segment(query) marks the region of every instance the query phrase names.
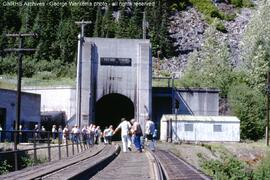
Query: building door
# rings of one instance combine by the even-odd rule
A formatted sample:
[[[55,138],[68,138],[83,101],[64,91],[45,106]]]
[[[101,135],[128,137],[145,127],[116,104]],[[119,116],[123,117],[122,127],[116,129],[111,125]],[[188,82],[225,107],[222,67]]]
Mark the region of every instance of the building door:
[[[7,129],[5,128],[6,122],[6,108],[0,108],[0,124],[3,130]]]
[[[0,108],[0,124],[2,128],[2,130],[6,130],[6,126],[5,128],[6,122],[6,108]],[[0,141],[1,143],[4,138],[5,140],[5,133],[1,133],[0,137]]]

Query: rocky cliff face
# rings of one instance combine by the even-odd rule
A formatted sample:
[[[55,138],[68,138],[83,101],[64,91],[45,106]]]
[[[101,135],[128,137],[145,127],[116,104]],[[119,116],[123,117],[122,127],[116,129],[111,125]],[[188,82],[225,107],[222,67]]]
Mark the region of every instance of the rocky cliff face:
[[[205,37],[204,35],[205,31],[209,25],[207,23],[204,19],[202,14],[198,12],[195,8],[191,7],[186,10],[178,12],[171,16],[170,20],[170,24],[169,31],[172,37],[175,41],[174,45],[179,54],[178,56],[163,60],[158,61],[155,57],[153,60],[154,67],[158,67],[159,71],[166,71],[170,73],[175,72],[183,72],[187,63],[189,55],[195,50],[200,50],[201,45],[204,41]],[[229,43],[229,47],[231,52],[231,63],[236,67],[239,63],[239,52],[240,54],[239,45],[240,41],[246,26],[249,21],[251,15],[253,10],[248,8],[238,9],[234,8],[233,6],[222,3],[220,4],[216,4],[221,11],[228,13],[235,12],[237,15],[235,19],[231,21],[224,21],[225,28],[227,29],[227,33],[217,32],[219,39],[223,41],[225,40]],[[155,70],[154,71],[156,75],[160,74]]]

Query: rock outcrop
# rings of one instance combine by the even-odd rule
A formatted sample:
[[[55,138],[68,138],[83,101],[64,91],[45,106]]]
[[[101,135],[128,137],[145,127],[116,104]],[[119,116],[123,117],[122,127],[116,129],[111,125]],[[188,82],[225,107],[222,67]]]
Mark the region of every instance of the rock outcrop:
[[[195,8],[191,7],[186,10],[178,12],[171,16],[170,21],[171,21],[169,29],[172,38],[175,40],[174,45],[179,54],[178,56],[163,60],[158,61],[155,57],[153,60],[154,67],[158,67],[162,71],[166,71],[170,73],[175,72],[183,72],[186,66],[188,59],[191,53],[195,50],[200,50],[201,45],[205,39],[204,35],[205,31],[209,25],[207,23],[204,19],[202,14],[198,12]],[[231,54],[231,63],[235,66],[237,66],[239,61],[239,55],[240,51],[239,44],[244,31],[247,24],[248,23],[253,10],[248,8],[242,8],[240,11],[232,6],[224,3],[217,4],[218,8],[225,13],[231,13],[236,12],[236,18],[231,21],[223,21],[224,25],[227,30],[227,33],[218,32],[218,36],[220,39],[220,41],[226,41],[228,42]],[[157,72],[154,73],[158,74]]]

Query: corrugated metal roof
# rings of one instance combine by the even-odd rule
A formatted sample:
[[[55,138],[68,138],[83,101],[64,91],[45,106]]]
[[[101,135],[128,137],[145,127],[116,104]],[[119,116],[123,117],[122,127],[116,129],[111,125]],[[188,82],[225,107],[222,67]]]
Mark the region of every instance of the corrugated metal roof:
[[[188,121],[205,122],[240,122],[240,120],[235,116],[202,116],[184,115],[177,115],[177,122],[178,121]],[[171,119],[174,121],[176,118],[176,116],[173,114],[162,115],[161,121],[167,121]]]

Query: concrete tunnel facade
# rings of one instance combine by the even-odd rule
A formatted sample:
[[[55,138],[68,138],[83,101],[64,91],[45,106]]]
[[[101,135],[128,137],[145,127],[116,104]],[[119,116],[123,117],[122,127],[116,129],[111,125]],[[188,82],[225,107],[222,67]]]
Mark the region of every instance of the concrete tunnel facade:
[[[152,115],[152,64],[151,45],[149,40],[135,39],[121,39],[99,38],[84,38],[81,51],[82,56],[81,66],[81,122],[76,124],[85,125],[92,123],[99,124],[102,128],[111,124],[115,126],[120,123],[121,116],[129,119],[134,118],[140,122],[144,129],[145,118]]]

